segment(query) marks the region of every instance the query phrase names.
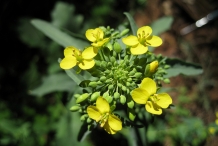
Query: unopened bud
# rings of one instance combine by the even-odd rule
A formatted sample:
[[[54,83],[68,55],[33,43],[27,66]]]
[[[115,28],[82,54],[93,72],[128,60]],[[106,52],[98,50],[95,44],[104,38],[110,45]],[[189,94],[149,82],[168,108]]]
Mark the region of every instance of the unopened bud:
[[[88,116],[89,115],[85,114],[81,116],[80,119],[81,121],[85,121]]]
[[[116,62],[116,58],[113,56],[111,56],[110,59],[112,63]]]
[[[122,50],[120,44],[117,42],[115,42],[113,46],[114,46],[114,50],[116,53],[120,53]]]
[[[126,98],[123,94],[122,96],[121,94],[120,99],[121,104],[125,104],[126,102]]]
[[[76,99],[76,102],[77,104],[82,102],[86,100],[89,96],[91,94],[85,93],[83,94]]]
[[[122,31],[120,35],[123,36],[125,36],[127,33],[128,35],[129,29],[126,29]]]
[[[105,76],[101,76],[100,79],[100,81],[104,82],[104,80],[105,82],[107,78]]]
[[[88,85],[89,87],[93,87],[93,88],[97,87],[98,83],[94,81],[90,82]]]
[[[114,93],[114,98],[116,99],[120,98],[120,94],[117,92]]]
[[[77,105],[73,106],[70,108],[70,111],[75,112],[79,110],[80,108],[81,110],[81,107]]]
[[[163,82],[169,84],[170,82],[171,81],[167,78],[163,80]]]
[[[106,44],[106,47],[111,51],[113,48],[112,44],[110,42]]]
[[[80,96],[82,95],[78,94],[74,94],[74,96],[76,99]]]
[[[100,92],[94,92],[91,96],[90,101],[96,101],[96,99],[100,96]]]
[[[131,110],[134,106],[134,101],[130,99],[127,101],[127,105]]]
[[[140,72],[138,72],[134,74],[134,77],[138,78],[142,76],[142,73]]]

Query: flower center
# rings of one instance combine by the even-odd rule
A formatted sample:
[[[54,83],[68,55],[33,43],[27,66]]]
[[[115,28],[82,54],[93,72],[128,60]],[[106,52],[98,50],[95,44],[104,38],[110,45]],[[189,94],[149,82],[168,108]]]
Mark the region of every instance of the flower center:
[[[139,40],[140,44],[145,45],[147,45],[146,39],[149,35],[149,33],[147,33],[144,31],[141,32],[143,33],[139,33],[138,36],[138,42]]]
[[[100,37],[101,33],[99,30],[95,33],[92,33],[93,37],[97,40],[94,42],[98,42],[102,40],[101,35]]]
[[[109,113],[104,113],[106,114],[101,115],[98,121],[96,122],[99,122],[101,127],[103,127],[107,121],[109,117]]]

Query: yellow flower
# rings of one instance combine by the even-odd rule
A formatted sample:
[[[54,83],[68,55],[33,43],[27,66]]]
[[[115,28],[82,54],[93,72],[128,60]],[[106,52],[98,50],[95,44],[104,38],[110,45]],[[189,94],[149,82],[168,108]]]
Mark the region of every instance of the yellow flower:
[[[68,69],[72,68],[77,65],[82,69],[84,70],[92,68],[95,65],[95,61],[92,59],[95,57],[97,53],[93,53],[97,51],[92,47],[90,47],[86,48],[81,54],[81,51],[74,47],[70,46],[68,47],[66,47],[64,51],[64,58],[60,63],[60,67],[63,69]]]
[[[99,47],[103,46],[107,41],[108,43],[109,38],[104,38],[104,32],[101,30],[103,29],[97,28],[93,29],[88,29],[85,34],[87,39],[92,42],[94,43],[90,44],[95,47]]]
[[[214,133],[215,135],[216,129],[213,127],[209,127],[208,132],[209,130],[209,133],[213,135]]]
[[[109,103],[104,98],[100,97],[98,97],[96,102],[96,106],[88,106],[87,111],[88,114],[90,118],[95,120],[95,121],[100,123],[100,126],[104,128],[104,130],[108,132],[110,134],[114,134],[118,131],[122,129],[122,124],[121,120],[117,117],[115,115],[111,114]]]
[[[151,35],[152,31],[151,27],[147,26],[143,26],[137,30],[137,36],[135,36],[131,35],[127,37],[122,39],[123,43],[130,47],[131,54],[136,55],[138,55],[143,54],[147,52],[148,48],[147,46],[157,47],[161,45],[162,43],[162,42],[161,38],[157,36],[153,36]]]
[[[167,93],[164,93],[156,94],[157,89],[156,84],[151,78],[144,78],[141,83],[139,87],[139,88],[134,89],[131,93],[131,95],[134,101],[139,104],[145,104],[145,107],[147,111],[153,114],[157,114],[158,115],[162,114],[162,108],[166,108],[172,103],[172,99],[171,98]]]

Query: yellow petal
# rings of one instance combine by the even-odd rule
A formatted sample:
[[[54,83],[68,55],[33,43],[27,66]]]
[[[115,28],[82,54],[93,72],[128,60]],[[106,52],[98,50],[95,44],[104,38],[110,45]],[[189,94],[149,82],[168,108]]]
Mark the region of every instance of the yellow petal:
[[[72,46],[68,46],[70,47],[66,47],[64,51],[64,55],[65,57],[69,57],[75,54],[75,52],[78,56],[80,53],[80,51],[76,48]]]
[[[104,33],[102,29],[98,28],[97,28],[95,29],[94,29],[93,33],[99,38],[97,39],[101,39],[102,40],[104,36]]]
[[[130,52],[131,50],[131,54],[136,55],[140,55],[146,53],[148,49],[148,47],[143,45],[139,43],[137,46],[131,47]]]
[[[97,123],[98,121],[101,117],[101,114],[98,109],[94,106],[88,106],[87,108],[87,112],[90,118],[95,120]]]
[[[123,43],[128,46],[137,46],[135,45],[139,44],[138,38],[135,36],[131,35],[127,37],[122,39]]]
[[[95,64],[95,61],[92,59],[86,59],[88,60],[83,60],[81,64],[80,62],[78,66],[82,69],[85,70],[87,69],[91,69]]]
[[[142,27],[137,30],[137,36],[140,36],[141,34],[141,37],[145,36],[145,38],[149,36],[151,36],[149,35],[153,32],[152,31],[151,27],[148,26],[144,26]]]
[[[160,93],[162,94],[157,94],[157,98],[160,100],[156,101],[156,104],[163,108],[167,108],[171,103],[172,105],[172,100],[170,96],[166,93]]]
[[[108,121],[107,121],[104,126],[104,130],[108,132],[110,134],[114,134],[118,131],[114,130],[109,126]]]
[[[153,103],[154,102],[149,101],[147,102],[145,107],[148,112],[150,113],[159,115],[162,114],[162,109]]]
[[[95,57],[97,55],[98,49],[93,47],[89,47],[85,49],[82,53],[82,58],[87,59],[91,59]]]
[[[99,47],[103,46],[107,41],[108,43],[109,38],[106,38],[101,41],[95,42],[97,43],[95,43],[90,44],[95,47]]]
[[[123,129],[122,128],[122,123],[120,119],[114,115],[110,114],[108,119],[108,123],[111,128],[112,129],[116,131]]]
[[[98,97],[96,102],[96,106],[99,111],[101,114],[108,113],[109,113],[110,109],[109,102],[108,104],[107,100],[101,97]]]
[[[69,57],[65,57],[60,63],[60,67],[63,69],[70,69],[74,67],[77,63],[77,61],[75,57],[71,56]]]
[[[153,47],[157,47],[161,45],[162,43],[162,39],[160,37],[156,36],[149,36],[146,40],[146,44]]]
[[[141,88],[147,91],[149,95],[149,96],[155,94],[157,89],[156,87],[156,83],[150,78],[144,78],[141,83],[140,85],[140,89]]]
[[[92,42],[95,42],[96,41],[96,37],[94,35],[94,29],[88,29],[85,34],[87,39]]]
[[[140,88],[138,88],[134,89],[131,93],[131,95],[134,101],[139,104],[146,104],[147,101],[149,97],[149,95],[147,91]]]

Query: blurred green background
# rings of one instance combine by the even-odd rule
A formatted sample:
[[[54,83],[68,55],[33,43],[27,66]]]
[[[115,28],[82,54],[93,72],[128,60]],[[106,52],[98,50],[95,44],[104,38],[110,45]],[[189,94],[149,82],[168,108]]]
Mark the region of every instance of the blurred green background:
[[[203,145],[212,146],[216,146],[218,142],[217,132],[218,128],[215,122],[218,118],[215,114],[218,109],[218,65],[217,61],[218,53],[218,19],[213,20],[208,24],[184,36],[180,34],[180,30],[186,26],[191,24],[203,17],[217,8],[217,1],[213,0],[207,1],[203,0],[197,1],[188,0],[184,1],[174,0],[93,0],[79,1],[74,0],[56,1],[41,0],[35,1],[20,0],[14,1],[10,0],[0,1],[0,38],[1,42],[0,65],[0,145],[5,146],[93,146],[109,145],[129,146],[136,145],[130,141],[132,137],[128,129],[124,129],[119,133],[113,136],[109,135],[100,129],[96,129],[81,142],[77,142],[77,137],[81,123],[77,114],[69,111],[70,106],[75,102],[72,98],[73,93],[78,90],[76,86],[60,67],[57,60],[62,57],[64,48],[51,40],[31,25],[30,20],[37,18],[48,21],[65,32],[75,37],[83,39],[85,31],[89,28],[95,28],[99,26],[108,26],[115,28],[127,22],[126,18],[123,12],[129,12],[134,18],[138,26],[149,25],[153,24],[153,29],[156,30],[164,42],[162,46],[157,48],[154,52],[168,57],[181,59],[185,61],[197,63],[201,65],[204,71],[201,75],[190,76],[180,75],[171,78],[171,84],[163,84],[171,95],[175,106],[165,114],[156,118],[154,122],[149,126],[147,136],[149,145],[162,146],[168,145],[183,146],[199,146]],[[158,31],[161,27],[166,27],[164,32]]]

